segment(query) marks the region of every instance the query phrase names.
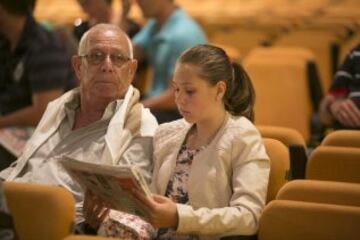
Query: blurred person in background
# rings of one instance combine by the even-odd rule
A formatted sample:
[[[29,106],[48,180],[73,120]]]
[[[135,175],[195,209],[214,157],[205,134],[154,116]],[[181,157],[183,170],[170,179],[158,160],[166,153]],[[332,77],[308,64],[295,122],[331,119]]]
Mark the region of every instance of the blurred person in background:
[[[323,124],[337,129],[356,129],[360,130],[360,45],[358,45],[348,53],[343,63],[335,75],[329,91],[322,101],[320,107],[320,119]]]
[[[149,107],[160,123],[170,121],[180,117],[175,104],[173,91],[170,83],[173,76],[176,61],[183,51],[198,44],[206,43],[206,38],[204,33],[200,26],[180,7],[175,4],[173,0],[136,0],[144,16],[148,21],[138,34],[133,37],[135,58],[140,62],[146,60],[153,72],[150,89],[143,97],[144,99],[142,103],[147,107]]]
[[[35,127],[40,119],[48,103],[52,100],[58,97],[65,91],[74,87],[76,83],[74,73],[71,66],[71,56],[67,54],[64,46],[56,35],[40,26],[32,16],[32,10],[36,1],[20,0],[16,1],[8,0],[0,0],[0,128],[15,126],[25,127],[30,126]],[[5,150],[0,149],[0,169],[7,166],[12,159]]]
[[[140,26],[134,21],[128,17],[128,12],[129,14],[131,4],[130,3],[131,0],[120,0],[122,7],[121,6],[122,14],[117,14],[112,8],[113,0],[77,0],[83,11],[87,14],[88,18],[86,21],[76,20],[75,25],[73,31],[75,38],[79,41],[83,34],[93,26],[99,23],[109,23],[117,25],[131,37],[132,37],[140,30]]]

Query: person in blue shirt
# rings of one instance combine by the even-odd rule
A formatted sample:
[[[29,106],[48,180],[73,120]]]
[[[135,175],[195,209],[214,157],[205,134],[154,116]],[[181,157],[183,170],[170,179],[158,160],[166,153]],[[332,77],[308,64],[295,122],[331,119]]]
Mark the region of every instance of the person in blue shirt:
[[[128,17],[128,13],[130,10],[130,2],[127,0],[122,0],[120,1],[122,12],[122,17],[116,12],[112,9],[113,0],[76,0],[81,8],[88,17],[87,20],[76,19],[74,25],[73,34],[77,41],[81,41],[80,40],[83,34],[87,31],[93,26],[100,23],[109,23],[117,25],[129,35],[129,37],[133,37],[140,30],[140,26],[134,21]]]
[[[207,42],[205,34],[201,28],[182,8],[175,5],[174,0],[136,0],[144,16],[149,20],[139,33],[133,37],[135,58],[139,61],[146,60],[150,68],[153,70],[152,83],[149,90],[143,97],[143,104],[151,110],[159,122],[165,122],[180,118],[175,106],[173,92],[170,82],[172,78],[176,61],[183,51],[198,44],[202,44]]]

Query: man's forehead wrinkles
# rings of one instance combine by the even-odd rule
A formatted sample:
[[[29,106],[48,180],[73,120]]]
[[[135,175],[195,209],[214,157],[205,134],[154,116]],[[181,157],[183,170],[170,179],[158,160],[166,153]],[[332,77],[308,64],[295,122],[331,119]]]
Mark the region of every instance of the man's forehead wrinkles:
[[[95,49],[102,49],[118,51],[122,52],[124,54],[129,55],[129,50],[127,44],[124,43],[124,42],[117,38],[118,39],[90,39],[88,46],[88,50]]]
[[[96,38],[98,39],[90,39],[89,43],[90,45],[99,44],[106,44],[116,46],[120,46],[124,47],[124,42],[117,38],[112,39],[106,38],[101,38],[103,39]]]
[[[119,54],[125,56],[123,57],[128,57],[129,55],[127,51],[122,48],[110,46],[110,47],[95,46],[88,48],[88,53],[93,52],[91,53],[97,52],[101,52],[105,54]]]

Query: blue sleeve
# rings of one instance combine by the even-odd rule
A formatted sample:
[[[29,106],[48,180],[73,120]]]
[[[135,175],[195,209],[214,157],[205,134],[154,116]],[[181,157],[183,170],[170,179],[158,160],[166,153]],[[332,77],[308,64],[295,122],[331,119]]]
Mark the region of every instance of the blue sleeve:
[[[149,22],[132,38],[133,44],[138,46],[145,50],[148,46],[150,42],[151,38],[151,36],[155,28],[155,21],[153,20],[149,20]]]
[[[169,60],[168,69],[168,76],[172,76],[175,70],[176,63],[178,59],[184,51],[199,44],[205,44],[207,41],[204,35],[200,34],[190,34],[186,35],[182,35],[182,37],[176,37],[172,38],[173,43],[172,45],[173,47],[171,56]]]

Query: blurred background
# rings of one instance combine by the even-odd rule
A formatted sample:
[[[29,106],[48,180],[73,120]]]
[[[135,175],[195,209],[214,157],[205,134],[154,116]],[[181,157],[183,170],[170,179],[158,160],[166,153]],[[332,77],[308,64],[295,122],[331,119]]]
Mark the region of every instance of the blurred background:
[[[328,91],[332,79],[337,69],[347,53],[360,42],[360,0],[174,0],[182,7],[203,27],[210,43],[223,47],[234,61],[242,62],[251,77],[258,97],[255,109],[257,125],[266,125],[288,127],[295,129],[301,133],[307,143],[319,141],[323,136],[323,130],[319,124],[316,113],[324,93]],[[34,14],[37,20],[52,27],[63,27],[70,30],[83,19],[87,18],[76,0],[37,0]],[[141,25],[145,24],[145,20],[136,4],[132,4],[129,17]],[[112,6],[116,13],[122,10],[120,1],[113,1]],[[284,65],[291,63],[289,72]],[[296,63],[300,68],[295,68]]]

